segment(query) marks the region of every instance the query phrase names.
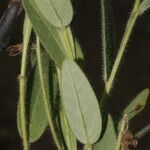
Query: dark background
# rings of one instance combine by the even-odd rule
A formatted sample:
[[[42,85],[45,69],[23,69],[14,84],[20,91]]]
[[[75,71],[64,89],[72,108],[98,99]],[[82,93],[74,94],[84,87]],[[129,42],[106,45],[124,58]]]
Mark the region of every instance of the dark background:
[[[118,105],[118,110],[125,107],[129,102],[133,98],[142,90],[145,88],[150,87],[150,14],[148,11],[145,15],[140,17],[137,22],[128,46],[127,51],[123,60],[120,68],[118,73],[116,82],[112,91],[112,95],[113,99]],[[86,59],[86,65],[87,75],[98,97],[101,96],[103,84],[102,81],[102,67],[100,31],[100,23],[99,0],[81,0],[76,3],[75,7],[73,24],[74,32],[79,40],[84,52]],[[19,74],[20,64],[20,56],[14,57],[8,56],[7,52],[3,51],[4,52],[0,52],[0,149],[5,150],[21,150],[22,148],[21,141],[18,134],[16,124],[16,111],[18,99],[18,83],[17,78]],[[120,41],[123,34],[124,30],[129,14],[131,8],[133,4],[133,0],[113,0],[113,21],[115,32],[115,49],[117,52],[119,45]],[[150,103],[149,101],[144,111],[135,119],[131,122],[130,127],[131,131],[134,133],[143,127],[150,122],[149,116],[150,112]],[[46,132],[41,139],[36,142],[38,143],[32,144],[32,150],[41,150],[56,149],[50,140],[49,132]],[[11,44],[21,42],[21,27],[22,17],[19,17],[15,25],[11,38]],[[150,134],[148,134],[140,140],[137,149],[140,150],[149,150],[150,144]],[[7,6],[8,0],[0,0],[0,16]]]

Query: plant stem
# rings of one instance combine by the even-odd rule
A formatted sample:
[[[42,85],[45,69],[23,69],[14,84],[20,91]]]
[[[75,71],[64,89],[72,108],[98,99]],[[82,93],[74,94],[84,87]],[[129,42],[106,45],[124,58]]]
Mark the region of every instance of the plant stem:
[[[61,144],[59,142],[56,131],[55,132],[54,122],[53,124],[52,114],[51,107],[49,107],[49,104],[47,95],[44,82],[43,73],[42,65],[40,47],[40,42],[38,36],[37,39],[37,47],[36,49],[37,57],[39,72],[39,74],[41,85],[43,96],[44,103],[45,107],[45,109],[47,116],[49,124],[53,138],[56,145],[58,149],[58,150],[62,150]]]
[[[105,15],[105,11],[104,0],[101,0],[101,15],[102,21],[101,26],[102,24],[102,31],[101,29],[102,33],[102,42],[103,56],[103,64],[104,62],[103,67],[103,76],[104,82],[106,82],[108,77],[107,76],[107,62],[106,64],[107,60],[106,51],[107,46],[106,35],[106,24]]]
[[[116,150],[120,150],[121,146],[121,144],[122,134],[125,129],[127,124],[128,124],[127,119],[128,121],[127,115],[124,115],[124,116],[121,127],[118,138],[116,148]]]
[[[86,144],[85,146],[85,150],[92,150],[92,144]]]
[[[24,61],[26,57],[27,53],[25,49],[23,49],[22,59],[21,72],[19,77],[20,85],[20,110],[21,122],[22,136],[23,142],[23,146],[24,150],[28,150],[28,141],[27,136],[26,117],[25,101],[25,73],[24,75],[25,70],[26,62]]]
[[[24,26],[24,30],[23,37],[24,35],[23,39],[24,37],[23,46],[24,44],[23,49],[21,64],[21,71],[19,79],[20,83],[19,81],[20,97],[20,108],[21,124],[22,134],[23,144],[23,148],[24,150],[28,150],[29,149],[28,140],[27,129],[26,116],[25,101],[26,83],[26,74],[27,58],[27,53],[28,45],[30,37],[32,27],[30,21],[27,17],[25,17]]]
[[[113,43],[113,38],[112,21],[112,15],[111,0],[100,0],[101,16],[101,37],[102,53],[103,71],[102,69],[103,74],[103,78],[105,85],[108,80],[111,69],[111,65],[113,61],[114,58],[113,57],[114,48]]]
[[[72,34],[70,28],[71,27],[63,27],[65,28],[61,28],[59,31],[59,35],[63,45],[69,58],[71,59],[75,59],[74,43],[72,38]]]
[[[106,91],[109,95],[111,89],[113,85],[114,80],[120,64],[122,58],[125,51],[125,49],[126,47],[131,34],[135,23],[139,14],[140,0],[136,0],[132,11],[126,27],[124,35],[120,45],[120,47],[118,51],[117,57],[116,58],[111,72],[110,77],[106,84]]]

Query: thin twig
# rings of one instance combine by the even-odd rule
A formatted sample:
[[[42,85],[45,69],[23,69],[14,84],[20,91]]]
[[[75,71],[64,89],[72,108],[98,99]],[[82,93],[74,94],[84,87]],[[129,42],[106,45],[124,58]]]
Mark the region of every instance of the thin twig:
[[[27,60],[27,53],[28,45],[31,33],[32,26],[31,25],[30,20],[26,17],[25,16],[24,31],[24,39],[23,44],[24,42],[22,57],[21,68],[20,79],[19,77],[20,81],[19,83],[20,85],[20,110],[21,122],[22,136],[23,142],[23,146],[24,150],[28,150],[29,148],[28,141],[27,128],[26,117],[25,100],[25,96],[26,86],[25,88],[26,80],[26,76]]]

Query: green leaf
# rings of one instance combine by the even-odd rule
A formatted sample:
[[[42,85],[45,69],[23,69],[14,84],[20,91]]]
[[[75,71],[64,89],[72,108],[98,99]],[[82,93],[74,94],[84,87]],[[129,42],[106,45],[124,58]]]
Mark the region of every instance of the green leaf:
[[[71,60],[65,60],[62,67],[62,74],[61,78],[62,94],[64,109],[71,129],[76,138],[81,142],[85,144],[91,144],[95,143],[98,139],[100,135],[101,131],[101,126],[102,122],[101,117],[99,106],[95,95],[90,85],[90,84],[84,74],[75,62]]]
[[[43,14],[41,15],[46,17],[47,21],[50,21],[51,24],[57,27],[64,27],[69,25],[72,20],[73,16],[73,11],[72,6],[70,0],[41,0],[43,1],[39,0],[32,0],[35,4],[37,8],[40,12],[41,14]]]
[[[48,124],[48,122],[46,116],[42,99],[42,95],[40,86],[39,79],[37,79],[37,74],[38,76],[37,70],[37,66],[34,74],[32,73],[31,75],[35,75],[34,76],[33,83],[32,87],[29,88],[29,90],[32,90],[30,101],[30,103],[28,99],[27,109],[28,107],[29,111],[28,113],[29,117],[29,141],[32,142],[36,142],[34,141],[38,140],[45,130]],[[17,118],[18,130],[21,137],[22,137],[20,119],[19,108],[20,110],[20,104],[18,104]],[[32,76],[28,77],[28,84],[32,84],[30,82],[32,82]],[[27,117],[28,119],[28,116]]]
[[[41,42],[44,47],[49,55],[50,55],[51,59],[56,63],[57,67],[59,67],[60,68],[64,59],[67,58],[67,55],[65,50],[62,45],[62,43],[59,37],[59,30],[58,28],[53,26],[49,20],[47,20],[47,17],[49,16],[44,16],[39,9],[39,7],[35,4],[35,0],[34,1],[28,0],[23,0],[23,5],[30,19],[34,30],[37,34],[40,39]],[[42,1],[41,1],[42,3],[44,2]]]
[[[134,117],[143,110],[147,102],[148,96],[149,98],[149,91],[150,93],[149,89],[146,89],[144,90],[137,95],[133,100],[125,109],[123,113],[123,117],[126,113],[127,114],[129,119],[132,119]]]
[[[61,128],[61,133],[65,149],[72,150],[77,150],[77,141],[75,137],[70,129],[66,116],[64,109],[62,106],[62,102],[60,105],[59,114],[59,122],[60,120],[59,128]],[[62,96],[61,93],[62,95],[61,88],[61,70],[57,68],[57,74],[59,82],[60,97],[58,98],[61,98],[60,100],[62,100]]]
[[[27,88],[26,89],[26,104],[28,111],[27,118],[29,126],[28,125],[29,136],[29,140],[30,142],[34,142],[39,139],[44,132],[46,128],[48,125],[47,114],[46,116],[45,108],[43,100],[43,96],[42,91],[40,84],[39,74],[38,71],[38,67],[36,63],[35,67],[30,74],[27,80],[27,85],[26,83]],[[42,57],[43,58],[42,60],[43,72],[46,85],[47,92],[49,93],[48,96],[50,96],[51,95],[49,91],[49,74],[51,66],[50,67],[49,57],[44,54]],[[20,116],[19,111],[20,107],[18,103],[17,121],[18,126],[19,134],[22,135],[20,126]],[[49,98],[50,100],[50,97]]]
[[[74,41],[75,45],[75,54],[76,52],[75,56],[76,54],[76,59],[79,60],[84,60],[84,55],[80,45],[78,41],[75,39],[75,43]]]
[[[43,133],[48,125],[47,117],[46,114],[44,105],[43,100],[43,98],[41,90],[40,83],[38,75],[38,66],[35,71],[35,77],[33,85],[33,89],[32,93],[30,109],[30,117],[29,128],[29,132],[30,142],[33,142],[40,138],[40,137]]]
[[[75,137],[70,129],[69,125],[68,124],[68,123],[64,110],[61,110],[60,115],[61,126],[64,139],[66,145],[68,150],[77,150],[77,141]]]
[[[140,11],[139,9],[139,14],[142,14],[146,12],[144,11],[147,11],[150,7],[150,0],[144,0],[141,2]]]
[[[116,144],[117,142],[115,130],[113,120],[111,116],[112,115],[108,115],[107,127],[106,128],[105,132],[103,136],[99,141],[99,142],[94,145],[93,150],[115,150],[116,148]]]

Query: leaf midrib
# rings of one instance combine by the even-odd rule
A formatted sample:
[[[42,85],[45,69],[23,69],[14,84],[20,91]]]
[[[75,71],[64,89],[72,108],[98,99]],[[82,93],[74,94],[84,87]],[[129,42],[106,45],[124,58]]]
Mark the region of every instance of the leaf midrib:
[[[33,1],[28,2],[32,5],[32,7],[36,13],[42,21],[45,26],[48,26],[45,24],[45,21],[42,16],[40,15],[41,14],[40,12],[39,9],[37,9],[35,8],[35,5],[37,6]],[[56,40],[56,38],[53,36],[53,33],[51,32],[51,30],[49,30],[49,27],[47,28],[52,37],[55,41],[57,45],[58,45],[61,51],[65,57],[67,57],[65,52],[64,52],[64,50],[62,50],[61,46],[60,46],[60,41]],[[55,28],[58,29],[51,24]],[[53,57],[53,56],[50,56]],[[38,8],[38,7],[37,8]],[[48,23],[49,23],[49,22]]]
[[[77,96],[77,100],[81,114],[82,123],[84,128],[87,142],[87,144],[90,144],[88,136],[87,129],[84,117],[81,107],[81,105],[79,99],[80,99],[78,94],[77,90],[74,79],[73,80],[73,76],[69,65],[67,65],[69,69],[68,69],[71,75],[72,83],[73,81],[73,86],[75,90]]]

